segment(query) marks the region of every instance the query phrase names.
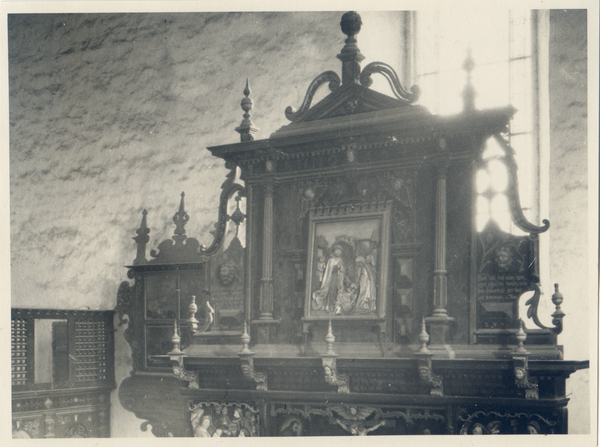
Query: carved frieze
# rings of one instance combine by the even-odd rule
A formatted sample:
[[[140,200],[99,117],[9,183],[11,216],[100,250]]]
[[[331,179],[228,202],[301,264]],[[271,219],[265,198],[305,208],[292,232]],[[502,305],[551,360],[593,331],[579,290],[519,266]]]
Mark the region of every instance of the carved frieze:
[[[273,403],[270,407],[270,416],[279,423],[273,435],[278,436],[289,436],[340,435],[349,434],[353,436],[403,434],[443,434],[443,425],[446,419],[443,410],[439,408],[403,407],[374,406],[353,404],[333,405],[307,405],[279,404]]]
[[[460,426],[460,434],[465,435],[511,434],[553,434],[559,422],[560,416],[554,412],[544,415],[535,412],[513,411],[485,411],[475,410],[469,411],[464,408],[460,408],[458,418]]]
[[[243,403],[201,402],[190,402],[189,408],[192,431],[194,437],[255,437],[260,436],[259,428],[260,416],[258,409],[254,406]]]

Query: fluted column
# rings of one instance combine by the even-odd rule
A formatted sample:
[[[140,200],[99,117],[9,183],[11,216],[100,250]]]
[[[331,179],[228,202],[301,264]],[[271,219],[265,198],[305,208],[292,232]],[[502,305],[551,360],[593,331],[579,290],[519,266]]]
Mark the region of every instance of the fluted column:
[[[437,180],[436,204],[435,239],[434,289],[434,308],[432,316],[437,317],[442,317],[447,316],[447,312],[446,308],[447,302],[447,281],[446,258],[446,213],[447,209],[446,196],[446,189],[447,163],[443,163],[438,167]]]
[[[435,354],[453,357],[453,350],[447,345],[449,325],[454,319],[449,317],[446,308],[448,300],[447,291],[446,246],[447,187],[448,155],[445,139],[439,139],[439,153],[440,157],[437,168],[435,208],[435,247],[433,279],[434,283],[433,298],[433,311],[431,316],[425,319],[430,328],[431,349]]]
[[[263,240],[262,273],[260,293],[260,320],[271,320],[273,317],[272,313],[273,309],[273,229],[273,183],[266,183],[264,189],[264,202],[263,211],[264,215],[263,224]]]

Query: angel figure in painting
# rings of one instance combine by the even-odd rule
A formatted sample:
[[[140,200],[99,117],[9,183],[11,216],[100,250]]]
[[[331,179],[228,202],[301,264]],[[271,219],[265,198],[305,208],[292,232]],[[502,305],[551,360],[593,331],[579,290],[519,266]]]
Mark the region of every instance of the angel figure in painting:
[[[326,264],[321,283],[320,288],[316,290],[312,293],[312,309],[317,310],[323,309],[326,311],[332,310],[337,299],[338,292],[344,289],[345,272],[342,255],[342,247],[339,245],[334,245],[332,249],[332,253],[328,259]]]
[[[358,287],[359,292],[355,307],[355,313],[368,313],[374,311],[376,306],[376,282],[374,261],[372,256],[369,254],[366,258],[361,256],[357,257],[355,261],[357,269]]]

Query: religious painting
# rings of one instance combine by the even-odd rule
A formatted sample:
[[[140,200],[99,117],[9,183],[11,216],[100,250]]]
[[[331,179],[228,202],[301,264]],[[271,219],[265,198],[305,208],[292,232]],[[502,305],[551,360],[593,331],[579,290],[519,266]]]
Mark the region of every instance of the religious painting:
[[[305,307],[305,318],[325,319],[334,318],[382,318],[385,314],[385,281],[387,277],[388,261],[390,203],[355,205],[346,207],[314,209],[310,215],[307,284]]]

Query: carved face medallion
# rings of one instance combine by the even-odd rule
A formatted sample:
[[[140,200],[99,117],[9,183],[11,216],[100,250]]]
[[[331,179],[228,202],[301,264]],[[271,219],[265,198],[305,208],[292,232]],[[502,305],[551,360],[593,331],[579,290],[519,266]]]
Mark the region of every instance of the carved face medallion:
[[[494,258],[494,262],[497,268],[500,272],[504,272],[508,271],[513,260],[510,249],[507,247],[500,247],[496,252]]]
[[[237,274],[237,270],[235,265],[229,262],[223,264],[218,267],[217,276],[218,279],[222,285],[229,285],[233,283],[236,278]]]

